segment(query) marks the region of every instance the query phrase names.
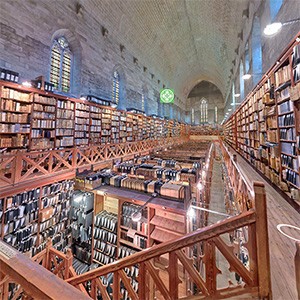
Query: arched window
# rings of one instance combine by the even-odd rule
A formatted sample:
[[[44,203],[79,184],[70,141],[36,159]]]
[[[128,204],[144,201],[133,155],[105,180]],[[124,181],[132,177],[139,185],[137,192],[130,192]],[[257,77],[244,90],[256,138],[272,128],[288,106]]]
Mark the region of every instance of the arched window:
[[[270,12],[271,21],[273,21],[276,17],[282,5],[283,1],[284,0],[269,0]]]
[[[66,92],[70,92],[71,81],[70,83],[71,77],[71,72],[72,54],[70,50],[68,42],[65,37],[60,37],[54,41],[51,52],[51,61],[50,78],[50,82],[54,84],[54,88],[59,91]]]
[[[234,82],[233,81],[232,88],[232,105],[235,105],[236,101],[235,86]]]
[[[242,62],[241,60],[239,69],[240,73],[240,99],[242,99],[243,101],[244,97],[244,78],[243,80],[244,71],[243,60]]]
[[[112,95],[112,101],[116,103],[119,107],[120,93],[120,76],[118,72],[116,71],[114,71],[113,74],[113,78]]]
[[[142,108],[141,106],[142,111],[146,112],[145,111],[145,98],[144,93],[142,93],[142,97],[141,104]]]
[[[249,61],[249,45],[247,41],[245,48],[245,73],[246,75],[249,71],[249,66],[250,68]]]
[[[208,121],[208,108],[207,101],[206,99],[202,99],[200,105],[200,122],[203,123],[207,123]]]
[[[252,29],[252,69],[253,77],[252,75],[253,81],[253,85],[258,84],[256,83],[260,80],[262,73],[262,52],[261,37],[260,22],[257,16],[256,18],[255,16]]]
[[[192,108],[191,115],[191,123],[193,126],[195,122],[194,113],[194,108]]]
[[[215,123],[218,123],[218,108],[219,107],[215,106],[215,121],[214,119]]]

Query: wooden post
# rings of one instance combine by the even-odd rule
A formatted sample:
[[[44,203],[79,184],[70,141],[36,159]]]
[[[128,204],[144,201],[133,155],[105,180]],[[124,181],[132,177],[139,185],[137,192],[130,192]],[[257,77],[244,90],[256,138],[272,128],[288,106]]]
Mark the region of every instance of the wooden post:
[[[120,279],[118,271],[116,271],[115,273],[114,271],[113,278],[113,298],[114,300],[118,300],[120,299],[119,295],[120,293]]]
[[[178,274],[178,261],[175,252],[170,252],[169,255],[169,264],[168,268],[169,276],[169,291],[171,299],[174,300],[178,299],[178,285],[179,281]]]
[[[45,264],[44,266],[48,271],[50,267],[50,251],[52,247],[52,242],[51,238],[48,238],[46,244],[46,251]]]
[[[68,279],[70,274],[70,269],[72,265],[73,259],[73,257],[72,252],[70,248],[68,248],[66,253],[65,266],[65,270],[64,279]]]
[[[296,242],[296,248],[295,261],[296,285],[298,296],[299,300],[300,298],[300,242]]]
[[[15,184],[19,183],[20,179],[21,179],[22,167],[23,166],[22,161],[22,152],[18,151],[17,150],[16,156],[14,162],[14,166],[12,175],[13,179],[13,184]]]
[[[138,291],[138,295],[140,299],[146,299],[146,271],[145,264],[143,263],[141,263],[139,267],[138,284],[139,284]]]
[[[271,281],[270,266],[269,241],[268,235],[267,212],[266,201],[265,188],[263,183],[259,182],[253,182],[255,197],[256,223],[256,233],[257,255],[258,277],[259,299],[272,299]]]

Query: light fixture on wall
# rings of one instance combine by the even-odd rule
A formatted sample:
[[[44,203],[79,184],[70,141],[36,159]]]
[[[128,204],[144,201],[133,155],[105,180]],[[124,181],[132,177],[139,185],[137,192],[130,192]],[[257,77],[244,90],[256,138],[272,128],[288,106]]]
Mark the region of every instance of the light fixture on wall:
[[[22,85],[25,87],[32,87],[32,85],[30,81],[24,81],[23,83],[22,81]]]
[[[157,193],[153,193],[149,199],[133,213],[132,212],[131,218],[132,222],[139,222],[142,218],[142,212],[145,207],[154,199],[159,195]]]
[[[236,98],[241,96],[239,95],[241,94],[238,93],[234,94],[235,99]]]
[[[288,25],[293,24],[300,21],[300,18],[295,19],[291,20],[282,23],[280,22],[275,22],[267,25],[264,30],[264,35],[271,37],[277,34],[282,28],[284,26]]]
[[[243,81],[244,80],[248,80],[254,75],[262,75],[265,73],[255,73],[249,74],[251,73],[247,73],[243,75],[242,76]],[[266,75],[265,75],[266,77],[268,76]]]

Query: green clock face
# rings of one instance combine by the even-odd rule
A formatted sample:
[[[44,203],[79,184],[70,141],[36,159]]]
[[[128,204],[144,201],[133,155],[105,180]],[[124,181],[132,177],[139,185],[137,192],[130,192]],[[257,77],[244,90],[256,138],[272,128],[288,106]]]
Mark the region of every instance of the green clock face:
[[[175,95],[173,90],[169,89],[163,89],[160,93],[160,99],[161,103],[174,103],[174,99]]]

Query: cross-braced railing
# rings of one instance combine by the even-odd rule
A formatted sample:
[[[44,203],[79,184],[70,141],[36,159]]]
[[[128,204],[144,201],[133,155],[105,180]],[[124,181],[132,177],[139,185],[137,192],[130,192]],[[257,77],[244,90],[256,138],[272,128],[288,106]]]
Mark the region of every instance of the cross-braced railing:
[[[18,184],[55,175],[69,173],[75,175],[76,170],[83,168],[97,168],[98,165],[116,158],[121,158],[130,155],[143,154],[145,153],[185,142],[187,137],[176,137],[157,140],[146,140],[135,142],[116,144],[108,144],[96,146],[70,148],[55,150],[23,152],[20,151],[14,154],[0,154],[0,190],[9,187],[14,184]]]

